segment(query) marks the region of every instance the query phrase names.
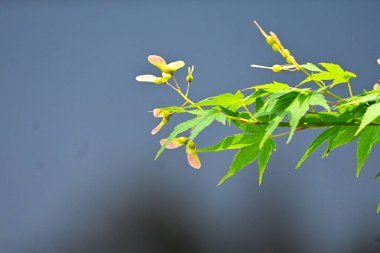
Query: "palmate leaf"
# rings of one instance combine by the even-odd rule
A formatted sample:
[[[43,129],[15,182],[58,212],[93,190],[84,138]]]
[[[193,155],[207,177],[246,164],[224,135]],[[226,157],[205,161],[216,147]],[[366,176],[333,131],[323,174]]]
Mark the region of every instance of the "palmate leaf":
[[[356,126],[340,126],[337,132],[332,136],[330,136],[328,146],[324,153],[322,157],[327,157],[331,151],[338,147],[349,143],[355,140],[357,136],[355,136],[355,132],[357,131],[358,127]]]
[[[314,72],[321,72],[322,70],[315,65],[311,63],[307,63],[302,65],[301,66],[301,67],[307,70]]]
[[[356,121],[356,122],[361,120],[364,114],[368,107],[368,106],[364,104],[360,104],[358,105],[348,105],[339,108],[339,119],[343,122],[352,122]]]
[[[156,155],[155,160],[159,157],[169,143],[178,135],[192,128],[193,128],[192,135],[191,133],[190,139],[194,139],[195,137],[215,120],[216,120],[220,113],[221,113],[219,109],[215,108],[208,110],[205,114],[195,118],[189,120],[179,124],[174,129],[167,139],[167,140],[164,145],[162,145]]]
[[[341,103],[335,108],[338,108],[343,107],[347,105],[358,104],[366,103],[375,101],[375,102],[380,100],[380,91],[378,90],[372,90],[374,91],[366,92],[365,93],[353,97],[347,100],[349,101],[345,103]]]
[[[373,121],[378,117],[380,116],[380,103],[376,103],[376,104],[371,105],[366,111],[361,121],[359,128],[355,134],[356,135],[362,130],[369,124]]]
[[[380,140],[380,127],[376,126],[369,126],[364,129],[360,135],[358,142],[357,151],[357,165],[356,176],[358,177],[362,168],[362,167],[368,158],[374,145]]]
[[[258,90],[253,93],[245,97],[238,103],[234,104],[229,107],[229,110],[236,112],[238,109],[244,106],[248,106],[256,102],[256,100],[268,94],[268,92],[264,90]]]
[[[268,92],[264,90],[258,90],[242,99],[240,102],[241,103],[236,103],[230,106],[228,109],[234,112],[241,108],[241,107],[250,105],[256,102],[256,100],[268,94]]]
[[[264,135],[261,141],[259,146],[260,148],[261,149],[266,141],[271,135],[278,126],[282,120],[283,120],[287,113],[285,111],[275,116],[269,123],[267,127]]]
[[[353,73],[348,71],[343,70],[338,64],[328,63],[320,63],[321,66],[325,68],[328,72],[336,76],[335,77],[333,83],[329,86],[333,87],[338,84],[342,83],[346,83],[352,78],[356,78],[356,74]]]
[[[262,148],[265,142],[270,136],[278,126],[285,117],[289,111],[288,108],[292,106],[293,103],[299,94],[300,93],[294,92],[287,93],[279,95],[275,93],[268,97],[267,101],[265,102],[263,106],[256,114],[257,117],[268,115],[273,115],[267,125],[263,138],[260,143],[260,148]]]
[[[268,94],[268,92],[264,90],[260,90],[256,91],[250,95],[246,97],[241,101],[244,102],[245,105],[249,105],[256,102],[259,99],[263,97]]]
[[[301,119],[305,116],[309,109],[310,105],[310,101],[314,96],[313,104],[321,104],[328,107],[323,95],[319,96],[321,94],[307,91],[304,93],[296,91],[292,91],[292,92],[282,95],[273,99],[269,97],[264,105],[257,114],[255,115],[259,117],[265,115],[274,115],[269,122],[263,139],[260,144],[261,148],[264,144],[264,143],[278,126],[284,118],[288,115],[290,127],[291,128],[287,143],[290,142],[299,124]]]
[[[260,148],[262,148],[263,144],[278,126],[283,119],[286,115],[285,109],[289,106],[297,95],[293,92],[282,93],[278,97],[278,93],[274,93],[267,98],[264,104],[260,109],[255,115],[259,120],[262,120],[263,116],[267,116],[266,118],[270,119],[266,128],[266,131],[262,140],[260,144]],[[278,99],[281,98],[281,101]]]
[[[333,63],[320,63],[318,64],[325,68],[328,72],[338,74],[344,74],[345,72],[345,71],[340,65]]]
[[[276,144],[272,139],[268,139],[265,143],[261,152],[258,159],[259,173],[259,178],[258,180],[260,186],[262,183],[263,176],[266,169],[268,163],[272,154],[276,149]]]
[[[313,92],[310,97],[309,102],[310,105],[313,106],[320,106],[329,111],[331,110],[330,106],[329,106],[325,97],[323,94],[317,92]]]
[[[355,140],[356,136],[354,134],[358,127],[356,126],[333,126],[323,132],[314,140],[305,153],[295,168],[298,169],[305,160],[319,147],[325,142],[328,141],[328,146],[325,151],[322,157],[326,157],[333,150],[338,147],[349,143]]]
[[[277,98],[273,103],[275,105],[268,105],[266,109],[270,109],[269,113],[276,112],[283,110],[283,112],[276,115],[269,123],[267,130],[268,132],[264,137],[262,144],[268,136],[275,130],[286,115],[288,115],[290,127],[291,128],[287,142],[288,143],[290,142],[300,121],[307,113],[309,109],[310,105],[318,105],[330,110],[330,109],[324,96],[317,92],[310,92],[312,93],[304,92],[307,94],[295,92],[287,94]],[[295,93],[297,97],[293,97]]]
[[[215,152],[234,149],[239,149],[253,144],[251,143],[257,138],[253,135],[245,134],[237,134],[232,136],[228,136],[218,143],[212,146],[204,148],[198,149],[197,152]]]
[[[218,109],[211,109],[204,115],[200,117],[198,117],[202,119],[198,124],[194,126],[191,132],[191,134],[189,138],[190,140],[194,140],[200,132],[213,123],[213,121],[215,121],[221,113],[220,112]]]
[[[243,133],[247,137],[242,137],[242,139],[227,139],[228,137],[223,140],[217,144],[208,148],[212,149],[207,151],[215,150],[216,151],[221,148],[227,149],[231,149],[240,145],[245,147],[240,148],[234,158],[229,170],[226,175],[222,178],[218,184],[219,185],[242,169],[256,160],[261,152],[259,145],[260,141],[262,140],[265,129],[262,125],[257,126],[250,126],[249,130],[253,132]],[[249,138],[250,145],[245,146],[247,140],[249,140],[244,138]],[[265,167],[266,163],[261,165]]]
[[[332,136],[338,132],[340,128],[339,126],[335,126],[326,130],[319,135],[312,143],[302,157],[296,166],[296,169],[298,169],[305,160],[319,147]]]
[[[303,123],[309,124],[322,123],[327,123],[332,124],[338,122],[342,122],[342,121],[339,116],[340,116],[340,114],[336,112],[319,112],[317,113],[309,113],[306,115],[304,117],[301,121]]]
[[[193,108],[199,106],[219,106],[228,107],[236,104],[240,104],[244,96],[241,92],[239,93],[234,94],[230,93],[227,93],[205,99],[199,102],[186,106],[189,108]]]
[[[255,112],[257,112],[263,107],[264,103],[261,97],[257,98],[255,102],[256,102],[255,105]]]
[[[306,114],[309,109],[309,106],[310,96],[299,94],[292,104],[291,105],[287,110],[289,113],[289,121],[291,129],[288,138],[287,142],[288,144],[291,140],[293,136],[301,118]]]
[[[234,125],[245,132],[252,133],[259,131],[258,128],[265,129],[265,126],[260,124],[248,124],[237,120],[229,119]],[[244,112],[235,112],[223,107],[220,107],[221,109],[226,115],[236,117],[242,119],[250,120],[252,118],[251,117],[248,113]]]
[[[262,90],[273,93],[274,92],[288,90],[290,89],[290,86],[287,84],[274,81],[273,83],[266,84],[253,86],[245,89],[245,90],[249,90],[253,89],[259,91],[257,90]]]
[[[285,110],[293,101],[297,96],[298,94],[297,92],[285,91],[283,92],[276,92],[270,95],[265,101],[262,107],[256,112],[255,116],[256,118],[264,116],[273,115],[277,113],[279,113]]]
[[[331,80],[333,81],[330,86],[333,87],[338,84],[345,83],[346,83],[352,78],[356,78],[355,74],[351,72],[343,70],[338,64],[328,63],[320,63],[321,66],[325,68],[325,71],[319,71],[321,72],[311,74],[311,75],[302,81],[299,85],[301,85],[308,82],[315,81],[327,81]]]
[[[199,152],[216,152],[225,150],[238,149],[251,145],[260,141],[264,132],[264,130],[263,126],[256,126],[255,128],[255,132],[253,133],[248,133],[238,134],[231,136],[229,136],[225,138],[218,143],[209,147],[203,148],[196,150]]]
[[[260,149],[257,143],[252,145],[251,145],[240,149],[234,158],[229,170],[226,175],[222,178],[218,184],[218,186],[220,185],[226,180],[234,175],[243,168],[250,164],[256,160],[260,153]]]
[[[221,113],[220,113],[216,116],[215,120],[224,125],[226,124],[226,122],[227,118],[225,114]]]

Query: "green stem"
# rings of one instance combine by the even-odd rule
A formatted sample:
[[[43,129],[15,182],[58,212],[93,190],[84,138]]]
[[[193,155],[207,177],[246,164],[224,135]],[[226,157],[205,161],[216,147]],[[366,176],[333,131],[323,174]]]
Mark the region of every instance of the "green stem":
[[[178,83],[175,78],[173,74],[172,76],[172,80],[173,79],[178,90],[178,91],[182,92],[182,91],[179,85],[178,84]]]
[[[343,100],[345,99],[341,97],[327,90],[327,91],[324,92],[325,94],[330,96],[334,98],[339,101]]]
[[[339,101],[340,100],[344,100],[343,98],[327,90],[323,92],[325,93],[325,94],[330,96],[334,98]],[[312,78],[311,78],[320,88],[324,88],[325,86],[324,84],[319,81],[315,80]],[[311,77],[311,74],[306,70],[300,66],[300,70],[304,73],[309,77]]]
[[[305,123],[300,123],[297,127],[304,128],[322,128],[334,126],[359,126],[360,124],[361,123],[347,122],[317,122],[309,123],[311,122]],[[237,117],[228,115],[226,115],[226,117],[241,122],[251,125],[266,125],[270,123],[256,120],[250,120]],[[285,127],[289,128],[291,123],[287,122],[282,122],[278,124],[281,127]],[[370,126],[380,126],[380,123],[375,123],[373,122],[368,124]]]
[[[187,98],[190,88],[190,82],[187,82],[187,87],[185,95]]]
[[[272,134],[272,138],[276,138],[288,135],[290,134],[290,131],[282,133],[279,134],[273,135]],[[294,131],[296,132],[306,129],[302,127],[303,128],[299,128]]]
[[[194,104],[196,104],[186,96],[180,91],[178,93],[182,96],[184,100],[193,105]],[[200,109],[198,110],[203,110],[203,108],[199,106],[196,106],[196,108]]]
[[[353,94],[351,86],[349,81],[347,82],[349,93],[351,98],[353,98]]]
[[[248,109],[244,102],[242,101],[241,103],[246,112],[248,113],[250,117],[254,119],[255,117],[254,116]]]
[[[185,96],[181,90],[174,87],[168,82],[164,83],[167,84],[169,86],[179,94],[186,102],[192,104],[196,104],[186,96]],[[203,108],[199,106],[195,106],[200,110],[203,110]]]

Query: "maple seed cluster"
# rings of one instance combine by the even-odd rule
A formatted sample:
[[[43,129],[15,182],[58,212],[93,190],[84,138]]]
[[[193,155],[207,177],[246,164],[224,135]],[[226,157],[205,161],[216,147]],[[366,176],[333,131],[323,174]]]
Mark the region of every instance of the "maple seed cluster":
[[[150,63],[162,71],[162,76],[158,76],[147,74],[136,76],[136,80],[140,82],[147,82],[157,84],[165,84],[169,86],[182,96],[186,100],[188,95],[190,83],[194,80],[193,74],[194,70],[194,66],[188,67],[188,72],[186,77],[187,85],[187,90],[185,94],[182,91],[177,82],[174,78],[174,73],[181,68],[185,66],[185,61],[177,61],[167,64],[165,60],[161,56],[155,55],[149,55],[148,58],[149,63]],[[199,159],[194,141],[186,137],[178,137],[169,141],[168,139],[161,139],[160,144],[167,149],[175,149],[181,146],[186,145],[186,149],[187,159],[190,166],[198,170],[201,166],[201,163]],[[154,135],[160,131],[164,125],[168,124],[171,117],[173,113],[167,110],[159,108],[155,108],[152,112],[154,117],[158,118],[162,118],[161,122],[151,131],[151,134]],[[171,85],[169,82],[172,78],[175,82],[175,86]],[[182,107],[186,105],[187,101],[182,106]]]
[[[164,125],[168,123],[170,118],[172,114],[170,112],[157,108],[153,110],[153,116],[157,118],[162,118],[162,120],[151,132],[152,136],[153,135],[157,134]]]
[[[155,55],[151,55],[148,57],[148,61],[153,65],[160,69],[162,71],[162,75],[163,76],[159,77],[152,75],[140,75],[136,77],[136,80],[140,82],[149,82],[157,84],[161,84],[165,83],[171,79],[174,72],[183,67],[186,64],[182,61],[178,61],[172,62],[168,64],[166,62],[162,57]]]
[[[201,163],[197,153],[195,144],[193,141],[186,137],[177,137],[179,138],[174,138],[172,141],[167,144],[166,148],[169,149],[175,149],[183,145],[186,145],[187,160],[188,160],[189,165],[196,169],[200,169],[201,165]],[[161,139],[160,143],[162,146],[166,144],[167,140],[168,139]]]

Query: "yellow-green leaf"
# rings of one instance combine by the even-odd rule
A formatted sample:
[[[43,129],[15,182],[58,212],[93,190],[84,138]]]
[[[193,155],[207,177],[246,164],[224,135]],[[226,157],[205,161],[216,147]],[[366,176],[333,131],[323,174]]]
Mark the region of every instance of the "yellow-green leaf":
[[[341,128],[337,126],[335,126],[326,130],[319,135],[312,143],[304,154],[301,159],[298,163],[296,167],[296,169],[299,168],[304,161],[319,147],[332,136],[334,136],[336,132]]]
[[[362,132],[358,140],[357,153],[357,165],[356,176],[358,177],[362,168],[362,167],[369,156],[373,147],[377,141],[377,136],[379,132],[380,134],[380,127],[374,126],[367,126]]]
[[[256,160],[260,152],[259,145],[255,144],[243,148],[239,150],[234,159],[231,165],[230,169],[227,173],[220,181],[217,185],[220,185],[226,180],[234,175],[243,168],[250,164]]]
[[[268,139],[265,143],[261,152],[258,159],[259,174],[259,178],[258,181],[260,186],[262,183],[263,175],[266,169],[268,163],[273,152],[274,151],[276,150],[276,144],[272,139]]]
[[[369,124],[373,121],[378,117],[380,116],[380,103],[376,103],[378,104],[374,104],[369,107],[368,108],[365,113],[361,121],[360,127],[359,128],[355,134],[356,135],[362,130]]]

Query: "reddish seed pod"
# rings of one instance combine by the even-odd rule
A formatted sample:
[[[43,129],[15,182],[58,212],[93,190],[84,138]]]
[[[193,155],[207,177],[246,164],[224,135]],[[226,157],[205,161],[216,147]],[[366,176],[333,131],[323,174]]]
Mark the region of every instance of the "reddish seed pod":
[[[196,149],[196,147],[193,141],[190,141],[187,143],[186,150],[188,162],[190,166],[196,169],[198,169],[201,167],[201,163],[198,156]]]

